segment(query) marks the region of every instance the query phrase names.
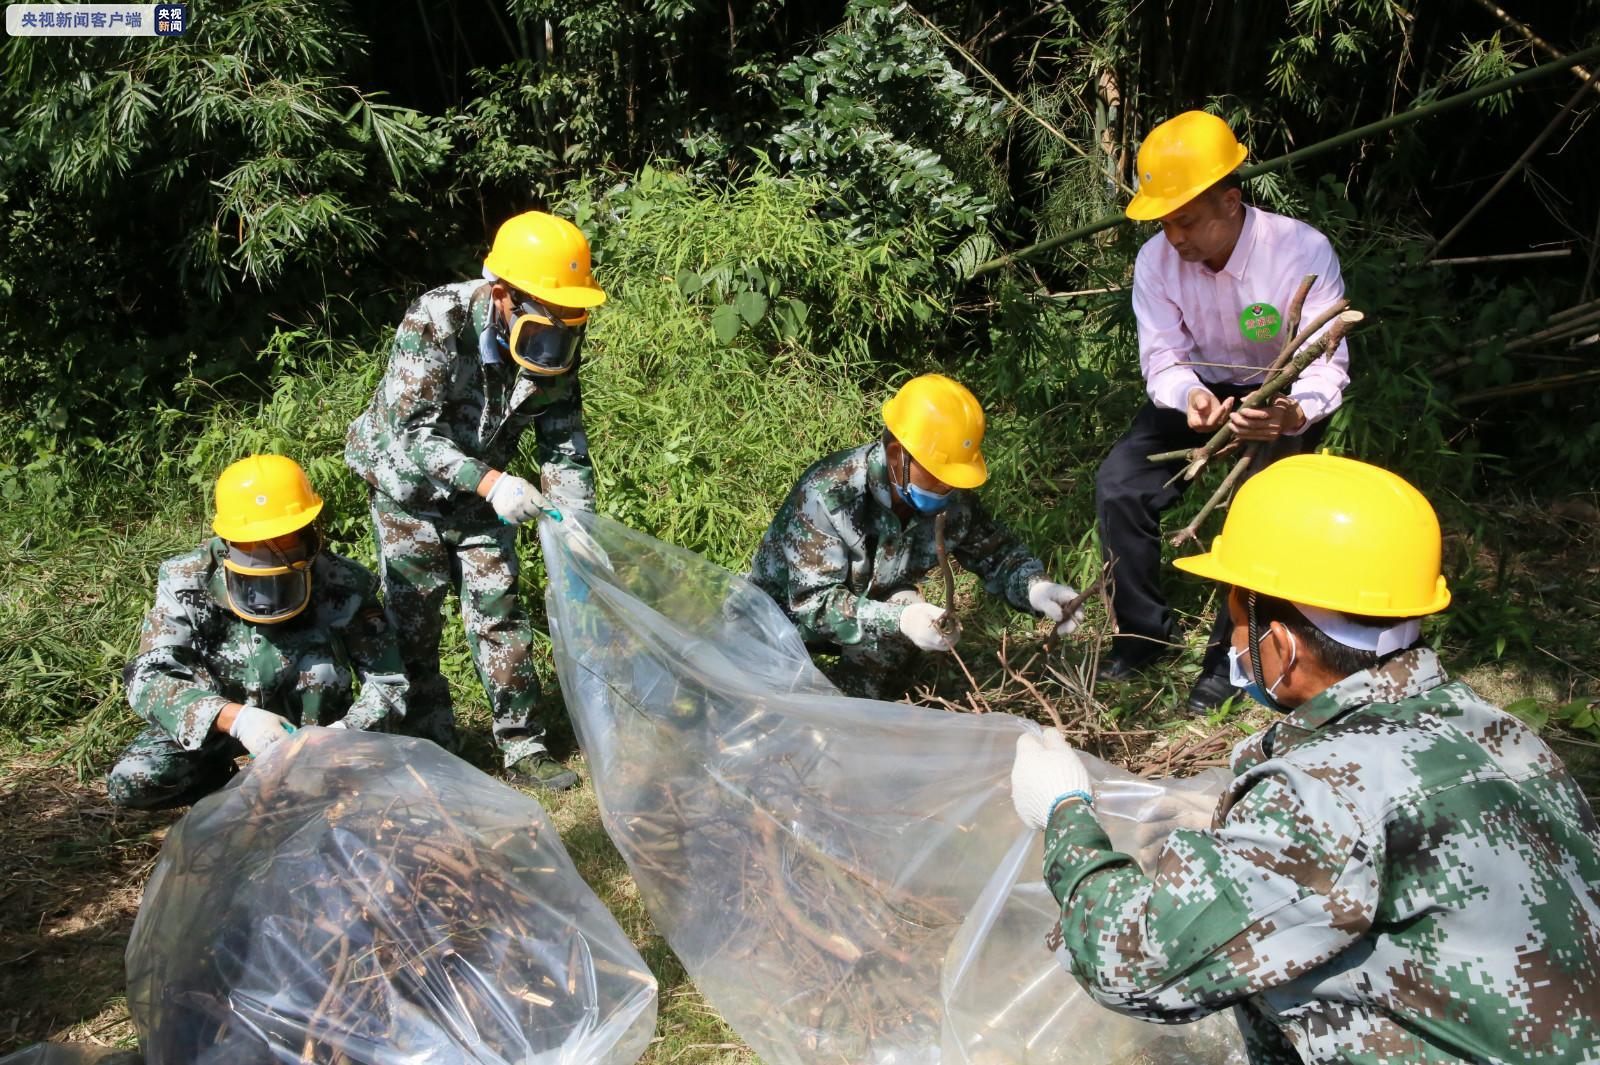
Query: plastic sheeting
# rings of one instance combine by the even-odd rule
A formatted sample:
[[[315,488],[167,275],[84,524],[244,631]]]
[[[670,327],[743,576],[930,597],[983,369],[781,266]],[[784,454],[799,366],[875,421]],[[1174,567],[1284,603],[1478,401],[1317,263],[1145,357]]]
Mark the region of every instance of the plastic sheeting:
[[[69,1044],[39,1043],[0,1058],[0,1065],[139,1065],[142,1059],[137,1053],[93,1046]]]
[[[1227,1016],[1172,1029],[1127,1019],[1093,1003],[1043,944],[1057,913],[1041,877],[1042,838],[1017,822],[1008,792],[1017,733],[1035,726],[1005,715],[967,715],[843,697],[812,664],[798,634],[772,601],[747,581],[696,556],[599,517],[578,515],[559,525],[542,520],[550,627],[563,694],[591,767],[605,825],[632,871],[651,916],[708,1000],[769,1065],[797,1063],[1214,1063],[1243,1061],[1237,1033]],[[1098,809],[1118,846],[1148,861],[1172,827],[1207,825],[1222,779],[1155,785],[1097,763]]]
[[[656,983],[622,929],[580,877],[541,806],[425,740],[311,727],[276,745],[228,788],[201,801],[170,831],[150,880],[128,945],[128,1001],[149,1065],[336,1063],[343,1065],[628,1065],[642,1054],[654,1029]]]

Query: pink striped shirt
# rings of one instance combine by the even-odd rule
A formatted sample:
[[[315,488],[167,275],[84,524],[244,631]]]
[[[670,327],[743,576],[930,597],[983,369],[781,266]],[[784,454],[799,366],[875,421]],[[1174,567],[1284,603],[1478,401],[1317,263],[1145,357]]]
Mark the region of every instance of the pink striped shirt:
[[[1338,259],[1327,237],[1305,223],[1246,205],[1242,232],[1224,269],[1215,272],[1201,262],[1183,262],[1162,233],[1151,237],[1138,252],[1134,270],[1133,303],[1138,325],[1140,365],[1151,401],[1158,407],[1185,410],[1190,389],[1212,383],[1260,384],[1263,369],[1277,357],[1291,299],[1304,274],[1318,275],[1304,305],[1302,321],[1307,322],[1344,296]],[[1348,381],[1348,349],[1342,342],[1331,358],[1322,358],[1306,368],[1289,391],[1305,413],[1307,427],[1338,408]]]

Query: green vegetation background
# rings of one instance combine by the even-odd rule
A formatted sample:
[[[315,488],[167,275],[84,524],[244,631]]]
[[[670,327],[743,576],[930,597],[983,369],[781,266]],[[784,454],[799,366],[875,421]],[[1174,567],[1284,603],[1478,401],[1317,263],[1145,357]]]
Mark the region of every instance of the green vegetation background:
[[[295,456],[325,495],[336,549],[371,562],[363,488],[342,464],[344,428],[370,397],[404,306],[428,287],[475,275],[495,224],[532,206],[566,212],[590,234],[610,301],[593,317],[583,373],[603,512],[739,570],[795,476],[816,457],[876,433],[878,404],[905,375],[937,368],[969,383],[991,409],[989,504],[1072,583],[1096,571],[1093,470],[1142,400],[1127,289],[1133,252],[1154,230],[1125,228],[972,282],[971,268],[998,253],[1118,209],[1139,136],[1176,109],[1204,105],[1230,118],[1260,158],[1542,59],[1468,0],[1430,12],[1389,0],[1239,3],[1222,19],[1180,2],[1046,5],[994,14],[969,2],[793,4],[429,2],[395,16],[323,0],[227,0],[202,7],[183,41],[8,41],[0,50],[0,502],[0,746],[12,755],[70,765],[91,782],[135,728],[120,682],[160,562],[206,536],[211,482],[226,463],[256,450]],[[1594,384],[1465,406],[1471,393],[1565,368],[1506,353],[1505,344],[1593,293],[1595,130],[1579,119],[1459,242],[1462,255],[1564,239],[1577,250],[1556,267],[1453,269],[1422,265],[1429,248],[1573,92],[1561,79],[1253,184],[1249,196],[1320,225],[1340,249],[1350,298],[1369,318],[1352,345],[1353,385],[1326,441],[1333,449],[1392,466],[1419,484],[1441,509],[1456,605],[1428,631],[1452,664],[1561,740],[1561,753],[1591,775],[1597,725],[1596,468],[1600,455]],[[666,1060],[708,1060],[728,1038],[677,976],[668,980]],[[582,797],[568,801],[569,844],[637,930],[644,920]],[[1594,42],[1600,5],[1547,2],[1520,13],[1566,47]],[[465,713],[485,716],[457,620],[449,625],[445,661]],[[1028,626],[990,605],[968,641],[978,650]],[[1164,701],[1143,692],[1117,708],[1165,721]],[[1205,589],[1174,580],[1180,608],[1200,612]],[[675,964],[656,941],[658,973]]]

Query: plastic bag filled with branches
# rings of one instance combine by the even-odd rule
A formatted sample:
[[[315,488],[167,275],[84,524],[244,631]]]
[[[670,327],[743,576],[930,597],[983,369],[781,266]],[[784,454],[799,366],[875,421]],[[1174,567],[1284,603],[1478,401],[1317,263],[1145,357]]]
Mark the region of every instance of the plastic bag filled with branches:
[[[654,1028],[656,982],[616,921],[582,880],[540,805],[425,740],[311,727],[274,746],[230,787],[201,801],[169,832],[144,896],[127,951],[129,1007],[149,1065],[304,1065],[580,1065],[635,1062]]]
[[[133,1052],[80,1044],[38,1043],[0,1058],[0,1065],[142,1065],[140,1055]]]
[[[577,514],[558,524],[542,520],[550,627],[563,694],[591,767],[605,826],[631,869],[653,919],[708,1000],[769,1065],[797,1063],[1204,1063],[1242,1061],[1237,1034],[1227,1017],[1174,1029],[1132,1021],[1095,1005],[1043,944],[1054,923],[1054,906],[1041,880],[1041,837],[1021,827],[1011,808],[1009,778],[1017,734],[1033,724],[1003,714],[969,715],[845,697],[813,666],[797,632],[768,597],[738,575],[604,518]],[[1207,824],[1222,782],[1216,778],[1171,785],[1141,781],[1098,761],[1099,808],[1118,847],[1149,861],[1173,827]]]

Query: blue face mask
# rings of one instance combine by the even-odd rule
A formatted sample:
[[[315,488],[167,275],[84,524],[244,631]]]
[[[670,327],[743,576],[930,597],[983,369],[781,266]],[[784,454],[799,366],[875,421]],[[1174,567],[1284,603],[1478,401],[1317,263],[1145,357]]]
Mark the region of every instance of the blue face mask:
[[[908,481],[901,489],[902,496],[917,512],[924,514],[932,514],[944,509],[953,499],[953,492],[936,493],[922,488]]]
[[[1230,683],[1245,692],[1247,696],[1276,713],[1286,713],[1290,710],[1275,699],[1275,692],[1283,678],[1282,674],[1270,687],[1265,689],[1242,667],[1242,653],[1230,646],[1228,653]],[[1292,643],[1290,666],[1292,666],[1297,656],[1297,641],[1292,632],[1289,633]]]
[[[893,487],[913,509],[922,514],[933,514],[947,507],[954,498],[954,489],[948,489],[942,493],[921,488],[912,482],[910,474],[911,459],[909,453],[902,452],[902,473],[901,482]]]

